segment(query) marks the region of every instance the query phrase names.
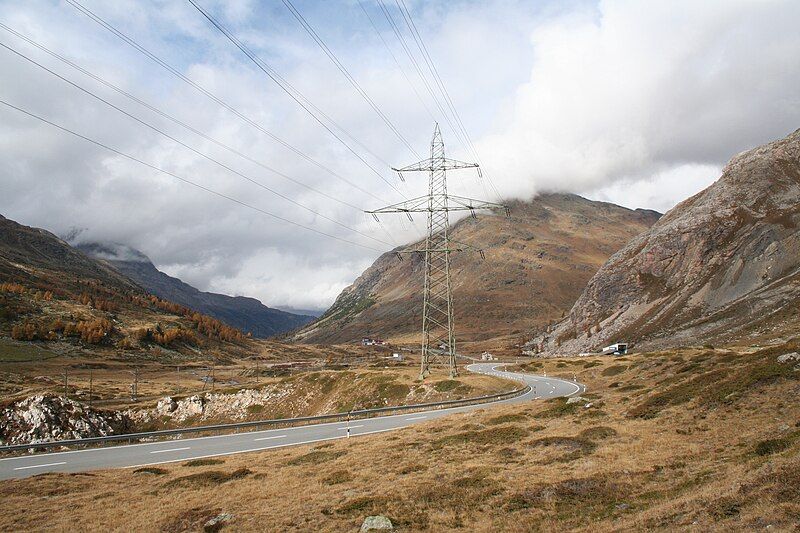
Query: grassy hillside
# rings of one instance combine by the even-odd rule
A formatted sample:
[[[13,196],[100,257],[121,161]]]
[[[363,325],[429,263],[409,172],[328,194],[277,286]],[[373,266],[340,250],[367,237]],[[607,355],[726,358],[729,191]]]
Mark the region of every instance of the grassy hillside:
[[[526,365],[529,369],[581,379],[590,386],[584,401],[568,404],[562,399],[479,410],[387,434],[191,463],[75,475],[49,474],[4,484],[0,491],[7,512],[0,516],[0,529],[129,528],[146,531],[200,530],[208,519],[223,512],[233,514],[231,530],[357,530],[366,515],[384,514],[403,531],[678,530],[726,531],[760,529],[793,530],[800,514],[800,407],[795,400],[800,390],[798,362],[777,363],[777,356],[800,349],[795,343],[765,349],[687,349],[601,359],[550,359]]]
[[[485,261],[475,252],[454,253],[452,259],[453,287],[457,340],[461,342],[477,342],[500,338],[502,344],[519,344],[532,329],[562,317],[580,294],[588,280],[607,259],[633,237],[651,226],[659,216],[653,211],[632,210],[567,194],[547,194],[528,202],[512,202],[510,219],[499,213],[480,215],[475,219],[465,218],[454,224],[451,233],[453,239],[485,251]],[[295,338],[304,342],[352,342],[367,336],[402,342],[419,342],[425,258],[417,254],[399,260],[393,252],[382,256],[339,296],[334,304],[320,319],[303,329]]]

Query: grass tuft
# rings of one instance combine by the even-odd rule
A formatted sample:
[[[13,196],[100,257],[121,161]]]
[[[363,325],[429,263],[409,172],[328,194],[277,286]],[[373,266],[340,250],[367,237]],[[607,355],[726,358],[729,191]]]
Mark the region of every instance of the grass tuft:
[[[195,467],[215,465],[224,464],[225,460],[210,458],[205,458],[201,459],[196,459],[188,461],[182,464],[183,467]]]
[[[317,465],[334,460],[346,454],[346,451],[315,450],[292,459],[287,463],[292,466],[309,465]]]

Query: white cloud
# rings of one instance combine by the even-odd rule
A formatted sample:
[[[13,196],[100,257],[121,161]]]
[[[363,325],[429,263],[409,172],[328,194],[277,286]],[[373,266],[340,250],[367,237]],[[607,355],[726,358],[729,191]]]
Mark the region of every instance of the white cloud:
[[[800,6],[795,2],[537,2],[494,0],[486,2],[414,2],[409,5],[449,91],[502,194],[526,198],[540,190],[566,190],[635,207],[667,208],[710,182],[730,155],[794,130],[800,122],[799,102]],[[275,220],[199,190],[0,107],[0,214],[60,233],[74,226],[87,228],[86,237],[125,243],[145,251],[161,268],[203,289],[256,296],[270,306],[324,307],[378,255],[377,251],[352,246]],[[293,154],[158,67],[66,4],[46,0],[0,1],[0,20],[241,152],[356,207],[373,208],[402,198],[339,144],[202,19],[188,3],[80,1],[257,122],[380,199],[367,195]],[[0,30],[0,39],[220,161],[320,213],[385,242],[380,244],[311,214],[180,147],[0,49],[0,97],[128,153],[252,205],[329,234],[385,250],[421,235],[422,218],[412,227],[400,217],[381,218],[391,237],[362,213],[293,184],[190,133],[89,80]],[[383,164],[410,164],[414,158],[358,95],[279,3],[241,2],[201,2],[307,96],[379,157],[364,156],[408,197],[423,194],[427,177],[417,174],[401,185]],[[420,153],[425,153],[433,122],[354,1],[341,2],[298,2],[298,6],[368,93]],[[375,4],[366,2],[388,43],[432,111],[437,111]],[[492,196],[472,173],[452,174],[451,191],[479,197]],[[448,150],[455,158],[471,159],[442,119]]]
[[[719,165],[739,151],[785,135],[800,125],[800,94],[792,88],[800,86],[800,33],[794,30],[800,20],[800,4],[791,1],[673,2],[601,1],[599,5],[561,15],[538,25],[531,33],[535,55],[528,82],[517,89],[493,135],[485,137],[480,147],[500,178],[501,188],[510,194],[525,195],[544,190],[590,191],[616,182],[641,183],[639,190],[656,175],[687,165]],[[670,202],[677,202],[686,188],[671,190],[669,183],[661,183]],[[616,186],[617,202],[630,203],[625,189]],[[708,180],[701,180],[693,190],[705,185]],[[657,199],[662,209],[670,205]]]

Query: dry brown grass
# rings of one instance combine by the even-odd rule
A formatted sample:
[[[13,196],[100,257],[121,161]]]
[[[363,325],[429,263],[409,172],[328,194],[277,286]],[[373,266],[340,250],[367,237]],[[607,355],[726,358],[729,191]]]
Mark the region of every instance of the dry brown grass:
[[[390,433],[286,449],[227,457],[224,463],[187,469],[179,465],[163,465],[164,475],[145,475],[129,470],[103,471],[80,476],[50,474],[1,484],[1,530],[103,530],[184,531],[200,529],[207,519],[224,511],[235,515],[232,530],[275,531],[356,531],[367,514],[386,514],[402,531],[540,531],[557,530],[612,531],[669,530],[720,531],[762,529],[771,524],[773,532],[795,530],[800,515],[800,408],[796,401],[800,388],[799,376],[783,375],[754,380],[741,378],[749,367],[755,375],[776,353],[743,354],[704,350],[685,351],[627,356],[624,371],[604,372],[620,360],[603,359],[589,369],[573,361],[544,361],[541,366],[548,374],[577,372],[602,408],[553,411],[557,401],[489,407]],[[631,416],[633,410],[709,372],[717,372],[723,363],[730,368],[718,384],[727,392],[721,399],[713,393],[714,383],[703,385],[687,401],[663,403],[651,417]],[[697,365],[692,371],[681,371],[692,363]]]

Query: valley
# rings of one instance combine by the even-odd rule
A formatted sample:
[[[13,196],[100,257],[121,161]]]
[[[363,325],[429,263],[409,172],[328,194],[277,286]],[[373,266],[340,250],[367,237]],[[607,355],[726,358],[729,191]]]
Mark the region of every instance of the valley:
[[[800,78],[800,2],[682,2],[465,0],[456,2],[282,0],[142,2],[0,0],[0,394],[0,532],[477,532],[800,532]]]

